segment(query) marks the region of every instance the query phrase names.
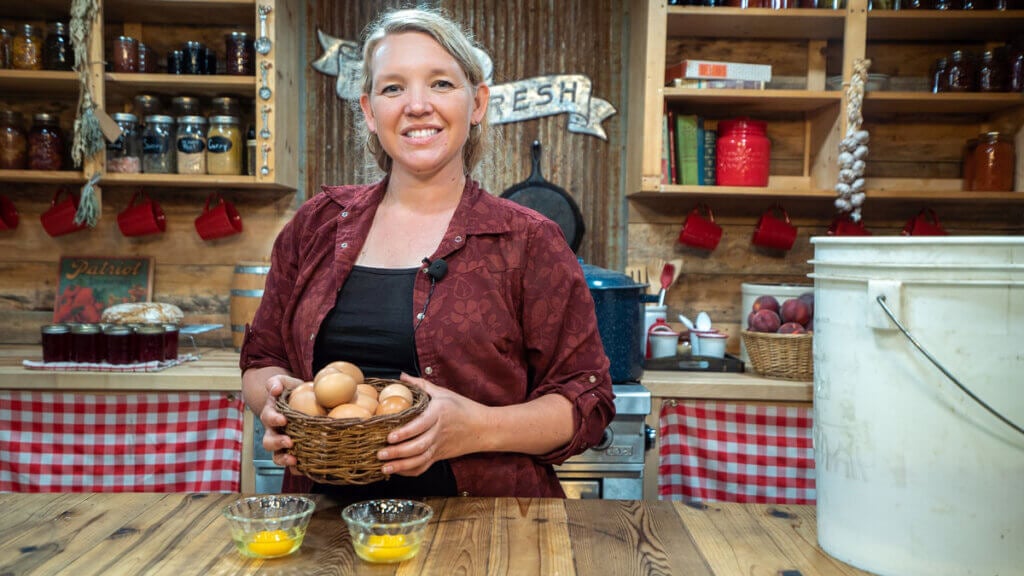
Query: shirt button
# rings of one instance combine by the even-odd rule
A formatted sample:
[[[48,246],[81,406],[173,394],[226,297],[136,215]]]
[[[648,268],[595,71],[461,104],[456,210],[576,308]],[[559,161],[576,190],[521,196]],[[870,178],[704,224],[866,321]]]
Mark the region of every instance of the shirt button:
[[[347,211],[343,211],[341,214],[341,215],[343,218],[347,218],[349,214]]]
[[[463,237],[461,236],[457,236],[453,239],[456,243],[460,243],[463,241]]]
[[[459,493],[461,497],[467,497],[471,494],[467,491],[463,491]]]
[[[589,382],[592,383],[593,383],[596,381],[596,377],[593,375],[592,374],[589,378]]]
[[[348,247],[348,243],[346,242],[344,242],[340,244],[340,246],[343,250],[344,249]]]
[[[432,367],[429,366],[424,369],[425,374],[430,375],[434,372],[433,371]]]
[[[309,340],[310,338],[310,342],[311,341],[315,340],[315,333],[311,333]]]
[[[420,312],[422,313],[418,313],[416,317],[418,320],[422,320],[424,317],[425,316],[424,313]]]

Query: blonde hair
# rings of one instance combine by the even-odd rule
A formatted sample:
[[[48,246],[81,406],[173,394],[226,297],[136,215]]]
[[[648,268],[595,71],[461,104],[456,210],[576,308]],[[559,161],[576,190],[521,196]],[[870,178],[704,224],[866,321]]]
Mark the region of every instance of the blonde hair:
[[[367,27],[363,47],[362,93],[369,95],[372,90],[373,55],[379,43],[389,35],[411,32],[423,33],[431,37],[456,60],[474,90],[485,80],[483,67],[474,50],[475,45],[469,34],[453,21],[438,11],[423,9],[403,9],[385,13]],[[463,148],[464,171],[467,175],[479,164],[487,148],[486,143],[489,131],[486,115],[479,124],[470,127],[468,139]],[[382,147],[376,134],[366,129],[365,144],[380,169],[387,173],[391,170],[393,160]]]

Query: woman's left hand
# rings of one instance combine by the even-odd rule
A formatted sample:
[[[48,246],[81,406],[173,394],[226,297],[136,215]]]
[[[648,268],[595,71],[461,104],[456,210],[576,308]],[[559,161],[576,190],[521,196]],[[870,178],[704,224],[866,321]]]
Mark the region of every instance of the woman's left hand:
[[[429,396],[431,400],[425,411],[407,424],[391,432],[387,439],[390,445],[378,453],[379,460],[385,461],[383,469],[384,474],[397,474],[405,476],[416,476],[422,474],[435,462],[467,454],[486,450],[483,435],[484,427],[478,424],[486,421],[488,407],[447,389],[435,385],[424,379],[402,373],[401,379],[405,383],[417,387]]]

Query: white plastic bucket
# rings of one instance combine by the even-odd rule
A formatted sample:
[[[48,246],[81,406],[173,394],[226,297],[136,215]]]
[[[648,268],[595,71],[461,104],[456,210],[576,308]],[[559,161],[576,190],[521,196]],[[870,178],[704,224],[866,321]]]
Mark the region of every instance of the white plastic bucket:
[[[760,296],[769,295],[775,297],[780,305],[786,300],[799,297],[800,295],[813,290],[813,286],[809,284],[768,284],[742,283],[741,288],[741,327],[745,330],[749,328],[748,318],[754,302]],[[744,344],[741,338],[740,359],[749,365],[750,360]]]
[[[969,390],[1016,425],[1024,427],[1024,237],[816,237],[812,277],[815,283],[814,412],[818,539],[823,550],[845,562],[878,574],[944,576],[1021,574],[1024,569],[1024,437],[966,395],[911,343],[876,301],[879,295],[913,337]]]

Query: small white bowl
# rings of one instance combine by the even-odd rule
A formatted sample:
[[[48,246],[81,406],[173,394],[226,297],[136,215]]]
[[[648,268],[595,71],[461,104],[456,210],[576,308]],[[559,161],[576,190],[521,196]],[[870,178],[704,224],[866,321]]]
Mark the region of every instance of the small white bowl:
[[[698,333],[699,355],[705,357],[724,358],[727,339],[727,335],[715,332]]]

